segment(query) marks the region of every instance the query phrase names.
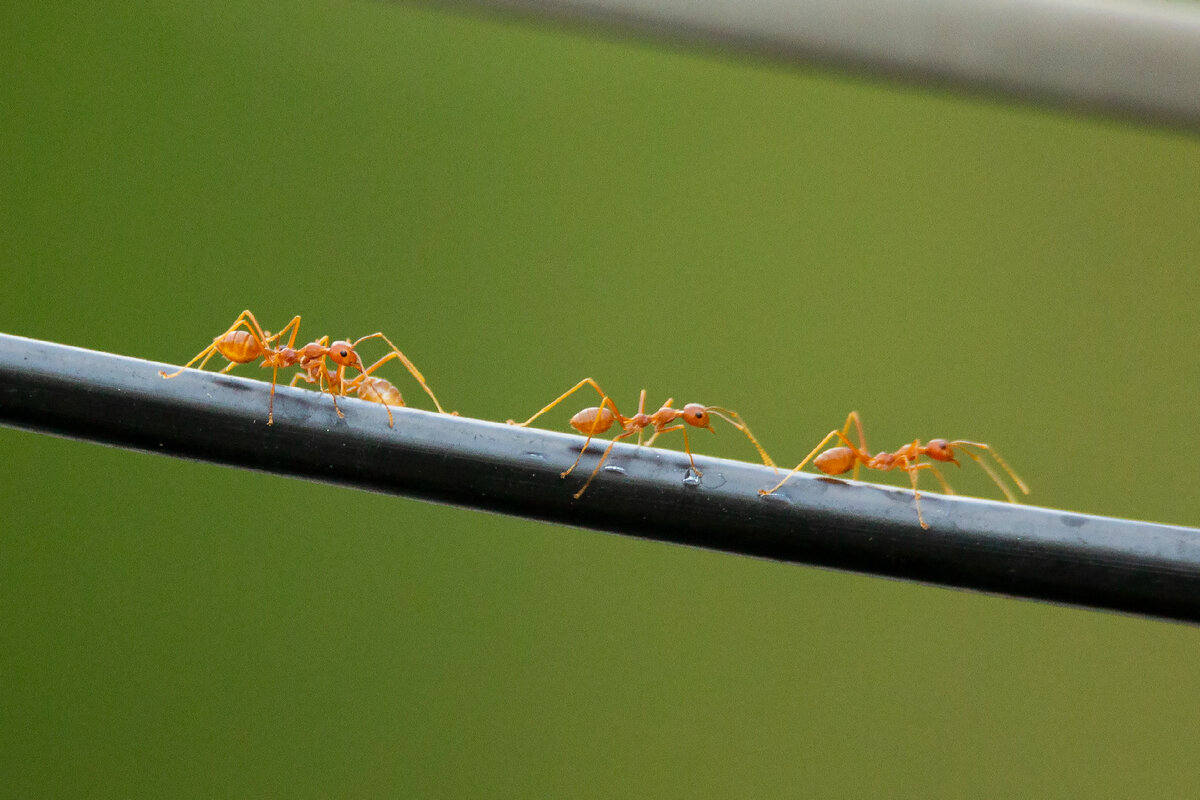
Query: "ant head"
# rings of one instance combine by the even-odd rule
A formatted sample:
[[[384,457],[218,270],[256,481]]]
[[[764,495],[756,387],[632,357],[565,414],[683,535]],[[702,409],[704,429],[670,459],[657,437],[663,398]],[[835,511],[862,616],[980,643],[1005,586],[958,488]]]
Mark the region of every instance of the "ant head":
[[[349,341],[340,340],[332,343],[329,347],[328,353],[330,358],[340,366],[348,366],[362,369],[362,362],[353,345]]]
[[[684,406],[681,412],[682,417],[687,424],[700,428],[705,428],[715,433],[715,429],[711,425],[709,410],[700,404],[692,403]]]
[[[947,440],[943,439],[933,439],[928,442],[925,448],[927,456],[937,461],[955,463],[957,466],[959,463],[954,456],[953,448]]]

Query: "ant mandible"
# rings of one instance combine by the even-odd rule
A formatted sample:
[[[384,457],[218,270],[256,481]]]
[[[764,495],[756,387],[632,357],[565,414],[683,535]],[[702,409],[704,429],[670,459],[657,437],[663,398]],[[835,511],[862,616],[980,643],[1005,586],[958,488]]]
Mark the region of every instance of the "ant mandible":
[[[823,472],[830,475],[840,475],[853,470],[855,480],[860,467],[882,471],[903,470],[909,475],[919,521],[923,529],[929,529],[921,511],[918,472],[924,469],[930,470],[938,480],[946,494],[956,494],[934,463],[919,463],[920,457],[924,455],[935,461],[960,465],[954,454],[957,447],[977,463],[1001,490],[1009,502],[1017,502],[1015,496],[992,467],[970,448],[986,450],[1007,473],[1017,487],[1025,494],[1029,495],[1029,488],[993,447],[984,443],[962,440],[933,439],[922,445],[918,439],[892,452],[881,452],[871,456],[867,451],[860,418],[857,412],[851,412],[841,430],[833,430],[782,480],[769,490],[759,490],[760,495],[768,495],[778,490],[810,461]],[[856,447],[847,437],[851,424],[856,426],[860,444]],[[840,439],[845,444],[817,453],[834,438]]]
[[[568,424],[587,437],[574,463],[559,476],[565,479],[578,464],[593,437],[610,429],[614,422],[619,423],[623,431],[612,439],[593,471],[583,486],[573,497],[580,498],[602,467],[617,442],[637,434],[639,447],[642,443],[642,435],[648,427],[655,431],[645,445],[650,446],[663,433],[680,431],[684,439],[684,445],[692,470],[700,477],[703,473],[696,467],[690,447],[687,429],[688,425],[717,433],[711,422],[711,414],[721,417],[746,435],[768,466],[775,467],[774,463],[737,413],[726,408],[690,403],[679,409],[672,407],[673,398],[669,398],[660,409],[652,414],[645,414],[646,389],[641,391],[637,413],[630,418],[622,415],[613,401],[592,378],[585,378],[523,423],[518,423],[510,419],[507,423],[525,427],[585,386],[591,386],[601,397],[601,406],[585,408],[572,417]],[[683,423],[671,424],[682,418]]]

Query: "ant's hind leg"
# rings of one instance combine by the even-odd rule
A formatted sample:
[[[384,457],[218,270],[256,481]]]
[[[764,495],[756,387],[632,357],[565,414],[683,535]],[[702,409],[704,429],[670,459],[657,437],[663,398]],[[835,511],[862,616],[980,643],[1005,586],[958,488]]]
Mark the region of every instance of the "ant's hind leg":
[[[226,332],[216,338],[214,342],[243,327],[255,339],[261,350],[265,352],[269,349],[268,345],[275,340],[278,335],[269,338],[252,313],[248,310],[244,310]],[[298,324],[299,320],[297,315],[289,325]]]
[[[202,370],[209,360],[217,351],[216,343],[214,342],[198,354],[186,364],[174,372],[168,374],[164,370],[159,370],[160,376],[166,379],[170,379],[176,377],[182,373],[198,360],[203,359],[197,368]],[[233,361],[225,368],[226,371],[234,366]]]
[[[506,422],[510,424],[526,427],[539,417],[551,410],[583,387],[589,385],[596,390],[602,401],[602,407],[605,399],[617,415],[618,420],[623,419],[609,397],[592,378],[585,378],[524,422],[518,423],[511,419]]]
[[[159,374],[164,378],[174,378],[190,367],[197,361],[202,361],[196,368],[202,370],[212,356],[219,351],[216,343],[240,328],[244,328],[254,338],[260,349],[265,352],[273,338],[268,338],[255,318],[249,310],[244,310],[224,333],[214,338],[213,342],[177,371],[170,373],[160,370]],[[235,366],[237,362],[232,362],[220,371],[226,373]],[[293,322],[298,324],[300,317],[296,317]]]
[[[602,418],[602,414],[597,414],[592,422],[592,426],[573,464],[565,471],[559,474],[561,478],[566,478],[575,468],[581,460],[591,441],[597,433],[607,429],[608,425],[601,429],[600,424]],[[618,419],[621,419],[619,413],[615,411],[615,407],[607,396],[603,396],[600,408],[602,410],[607,402],[612,407]]]
[[[602,455],[598,463],[581,489],[574,494],[574,498],[578,499],[582,496],[596,476],[609,456],[615,445],[618,441],[633,435],[634,431],[626,431],[616,436],[610,443]]]
[[[842,439],[845,441],[850,431],[852,422],[857,429],[859,443],[859,448],[863,453],[867,452],[867,447],[859,413],[855,410],[848,415],[842,430]],[[856,459],[852,474],[853,480],[858,480],[860,470],[862,466],[862,462]]]
[[[827,434],[815,448],[794,468],[778,483],[772,488],[764,490],[759,490],[759,494],[765,496],[773,493],[779,489],[795,474],[800,471],[814,458],[821,452],[830,441],[841,435],[839,430],[833,430]]]

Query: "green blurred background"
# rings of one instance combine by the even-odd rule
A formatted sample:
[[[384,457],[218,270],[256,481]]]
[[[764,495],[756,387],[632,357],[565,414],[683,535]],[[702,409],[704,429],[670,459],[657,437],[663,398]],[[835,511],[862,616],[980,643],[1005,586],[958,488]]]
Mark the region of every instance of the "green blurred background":
[[[728,405],[744,414],[778,461],[792,463],[856,407],[876,447],[940,435],[993,442],[1034,487],[1030,503],[1200,526],[1195,479],[1200,368],[1200,142],[1181,133],[502,20],[385,3],[13,3],[0,8],[0,331],[181,364],[249,307],[271,328],[300,313],[303,335],[388,332],[417,363],[447,406],[490,420],[527,415],[586,375],[628,404],[638,393]],[[1195,790],[1200,637],[1189,627],[701,552],[0,429],[0,794],[12,797],[331,797],[1184,796]],[[701,442],[707,454],[754,459],[745,441],[726,430]],[[1000,496],[976,468],[953,473],[962,492]],[[399,371],[390,374],[418,406],[425,399]]]

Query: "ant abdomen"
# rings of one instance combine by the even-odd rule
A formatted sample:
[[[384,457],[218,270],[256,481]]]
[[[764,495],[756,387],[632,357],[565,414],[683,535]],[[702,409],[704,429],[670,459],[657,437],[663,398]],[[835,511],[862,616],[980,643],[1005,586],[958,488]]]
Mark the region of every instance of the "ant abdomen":
[[[219,353],[232,363],[245,364],[255,360],[263,354],[263,350],[258,341],[253,334],[243,330],[235,330],[215,339],[214,344]]]
[[[380,403],[386,406],[404,407],[405,403],[400,392],[396,386],[386,379],[369,376],[362,379],[357,386],[357,393],[360,398],[366,401]]]
[[[840,446],[826,450],[818,455],[813,461],[813,465],[828,475],[841,475],[851,470],[855,464],[856,458],[854,451],[850,448],[845,446]]]
[[[579,432],[585,434],[601,433],[608,430],[616,420],[612,411],[606,407],[590,407],[584,409],[576,414],[570,419],[569,424]]]

